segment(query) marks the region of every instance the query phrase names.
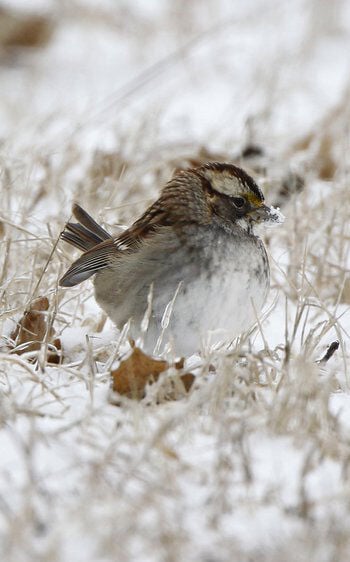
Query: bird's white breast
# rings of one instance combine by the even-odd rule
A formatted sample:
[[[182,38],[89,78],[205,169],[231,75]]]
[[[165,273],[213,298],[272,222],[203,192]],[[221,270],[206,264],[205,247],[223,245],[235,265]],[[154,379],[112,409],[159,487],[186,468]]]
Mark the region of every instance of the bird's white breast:
[[[253,259],[256,263],[262,259],[260,255],[246,255],[238,256],[236,251],[230,260],[224,260],[216,264],[210,276],[203,272],[195,279],[181,285],[175,300],[172,316],[169,323],[168,336],[173,339],[177,353],[186,354],[209,344],[214,344],[231,340],[246,330],[255,322],[267,296],[267,279],[263,282],[256,275],[250,264]],[[157,299],[154,305],[157,309]]]

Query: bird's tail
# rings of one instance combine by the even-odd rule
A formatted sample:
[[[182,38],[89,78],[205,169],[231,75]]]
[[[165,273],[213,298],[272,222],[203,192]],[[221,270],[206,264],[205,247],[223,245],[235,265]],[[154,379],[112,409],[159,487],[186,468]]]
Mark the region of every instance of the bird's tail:
[[[68,222],[61,234],[61,238],[65,241],[84,252],[80,258],[74,262],[59,282],[60,286],[67,287],[71,287],[83,281],[91,276],[99,270],[108,266],[110,253],[113,253],[114,247],[112,236],[105,230],[83,209],[78,205],[74,203],[72,211],[77,223]]]
[[[105,230],[81,207],[77,204],[74,204],[72,210],[73,215],[77,219],[78,223],[68,222],[61,234],[62,239],[72,245],[84,252],[94,247],[102,242],[111,238],[111,235]]]

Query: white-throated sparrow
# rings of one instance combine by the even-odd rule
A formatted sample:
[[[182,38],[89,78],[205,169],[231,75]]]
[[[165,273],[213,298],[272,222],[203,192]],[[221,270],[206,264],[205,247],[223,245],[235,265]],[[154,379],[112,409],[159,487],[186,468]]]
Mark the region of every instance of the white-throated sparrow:
[[[78,223],[68,223],[62,234],[63,239],[84,252],[72,265],[60,281],[60,286],[71,287],[94,275],[95,295],[99,304],[119,327],[131,319],[131,336],[136,337],[140,332],[140,326],[147,307],[147,299],[152,286],[152,305],[145,343],[146,351],[153,352],[162,327],[162,319],[169,303],[173,302],[167,333],[172,340],[176,354],[188,354],[199,350],[202,343],[214,343],[234,338],[253,324],[266,299],[269,287],[269,265],[264,245],[254,232],[256,223],[281,223],[284,217],[278,210],[265,206],[262,192],[252,178],[240,168],[230,164],[209,163],[200,167],[176,173],[163,189],[157,201],[151,205],[137,221],[119,235],[113,236],[96,223],[80,206],[74,204],[73,211]]]

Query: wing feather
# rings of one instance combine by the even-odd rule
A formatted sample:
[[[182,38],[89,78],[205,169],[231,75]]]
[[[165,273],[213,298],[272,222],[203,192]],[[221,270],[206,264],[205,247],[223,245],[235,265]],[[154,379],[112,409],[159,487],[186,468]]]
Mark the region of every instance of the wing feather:
[[[156,233],[160,227],[170,224],[167,208],[164,199],[160,198],[129,228],[114,238],[95,222],[93,218],[76,203],[73,207],[73,214],[80,223],[68,223],[61,236],[66,241],[84,251],[80,258],[74,262],[59,282],[62,287],[71,287],[87,279],[98,271],[110,267],[111,263],[116,263],[116,259],[124,254],[136,251],[143,240]]]
[[[99,244],[86,252],[74,262],[65,274],[60,280],[60,285],[64,287],[71,287],[87,279],[99,270],[108,267],[111,261],[111,258],[117,254],[112,238]]]

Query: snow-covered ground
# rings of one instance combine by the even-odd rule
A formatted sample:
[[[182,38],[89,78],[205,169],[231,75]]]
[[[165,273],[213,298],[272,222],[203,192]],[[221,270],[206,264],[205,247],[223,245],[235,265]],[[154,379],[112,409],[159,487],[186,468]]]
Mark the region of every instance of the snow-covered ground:
[[[0,352],[0,555],[5,562],[39,561],[76,562],[140,561],[144,562],[309,561],[348,561],[350,554],[350,472],[350,375],[348,371],[350,322],[350,204],[349,183],[350,5],[346,0],[247,1],[123,0],[10,1],[0,3],[0,182],[0,274],[2,337]],[[161,400],[163,379],[149,389],[144,401],[122,400],[118,408],[110,402],[110,368],[119,345],[119,333],[96,306],[90,282],[70,290],[57,289],[57,281],[73,257],[67,245],[56,240],[76,200],[112,230],[138,216],[177,166],[214,158],[237,162],[255,174],[270,203],[280,206],[287,219],[283,226],[264,232],[272,269],[272,292],[258,328],[228,352],[208,352],[202,361],[187,357],[187,367],[198,375],[191,393],[177,402]],[[47,345],[23,355],[14,352],[11,335],[27,306],[38,296],[49,297],[48,321],[62,342],[62,365],[47,363]],[[16,9],[20,19],[38,13],[51,33],[36,47],[4,45],[2,20]],[[341,346],[327,363],[316,363],[336,338]],[[250,159],[244,149],[257,145],[263,153]]]

